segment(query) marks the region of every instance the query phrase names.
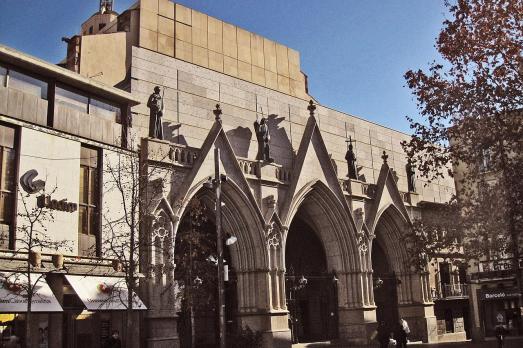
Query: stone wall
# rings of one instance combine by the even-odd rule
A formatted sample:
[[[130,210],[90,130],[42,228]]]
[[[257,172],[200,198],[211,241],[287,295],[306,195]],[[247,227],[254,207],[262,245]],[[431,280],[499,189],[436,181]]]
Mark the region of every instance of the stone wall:
[[[282,93],[168,56],[133,46],[131,69],[131,93],[142,100],[142,104],[132,108],[134,132],[147,136],[149,112],[146,106],[147,99],[156,85],[160,86],[165,99],[164,132],[167,141],[200,148],[214,121],[213,111],[217,102],[222,106],[224,127],[237,157],[256,159],[257,143],[252,123],[262,115],[268,116],[271,135],[271,153],[276,163],[288,168],[292,166],[301,140],[309,112],[305,100]],[[383,161],[381,157],[384,150],[388,155],[388,163],[397,173],[399,191],[408,191],[405,170],[406,159],[400,143],[409,139],[408,135],[323,106],[317,106],[316,115],[323,138],[337,170],[338,178],[346,178],[347,166],[344,158],[346,150],[346,140],[350,135],[355,142],[354,149],[357,157],[360,179],[368,183],[376,184]],[[428,183],[418,177],[416,186],[421,200],[433,202],[446,202],[454,192],[454,183],[451,177]]]

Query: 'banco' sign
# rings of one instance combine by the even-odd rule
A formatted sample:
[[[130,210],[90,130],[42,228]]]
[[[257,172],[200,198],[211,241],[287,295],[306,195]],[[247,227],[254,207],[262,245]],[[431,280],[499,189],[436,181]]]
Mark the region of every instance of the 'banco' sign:
[[[75,212],[78,207],[76,203],[69,202],[65,199],[59,200],[53,199],[48,195],[41,195],[37,197],[37,206],[40,208],[47,208],[60,211],[69,212]]]
[[[491,290],[485,290],[482,295],[483,300],[493,300],[511,298],[516,298],[520,296],[520,295],[517,289],[495,289]]]

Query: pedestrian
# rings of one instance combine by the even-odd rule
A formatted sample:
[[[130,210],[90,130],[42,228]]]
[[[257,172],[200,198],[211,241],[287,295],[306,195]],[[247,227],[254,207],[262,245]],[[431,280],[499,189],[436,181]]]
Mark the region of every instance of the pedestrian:
[[[397,346],[397,342],[394,338],[394,334],[392,331],[389,336],[388,347],[389,348],[396,348]]]
[[[377,332],[376,339],[379,343],[380,344],[380,348],[387,348],[389,340],[389,332],[384,322],[380,321],[377,328]]]
[[[113,330],[111,337],[106,341],[106,345],[105,348],[121,348],[122,346],[121,340],[120,339],[118,330]]]
[[[405,348],[407,347],[407,338],[410,333],[410,329],[406,320],[402,318],[399,321],[399,325],[397,338],[398,342],[398,347]]]
[[[20,348],[20,341],[18,337],[14,334],[12,334],[9,338],[9,339],[5,346],[7,348]]]
[[[498,344],[498,348],[503,348],[504,346],[504,338],[508,331],[503,324],[503,323],[500,322],[496,325],[495,330],[495,334]]]

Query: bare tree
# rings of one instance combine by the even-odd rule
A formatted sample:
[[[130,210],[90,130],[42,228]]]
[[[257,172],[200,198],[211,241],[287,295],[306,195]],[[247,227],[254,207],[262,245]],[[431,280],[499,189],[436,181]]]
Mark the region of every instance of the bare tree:
[[[150,207],[157,203],[158,196],[161,192],[165,183],[169,181],[170,170],[168,166],[151,166],[147,160],[147,155],[142,153],[142,149],[131,139],[128,140],[130,148],[137,148],[137,151],[120,150],[111,155],[106,155],[104,159],[103,180],[103,196],[110,202],[104,205],[101,215],[102,229],[101,254],[105,257],[113,258],[117,265],[123,273],[126,287],[125,299],[120,292],[114,290],[113,297],[117,297],[126,308],[126,345],[130,346],[133,341],[134,323],[133,311],[136,307],[138,300],[135,293],[138,287],[138,279],[140,275],[140,251],[153,246],[147,237],[143,235],[151,221]],[[164,155],[159,160],[163,160],[169,155]],[[167,249],[175,246],[167,244]]]
[[[20,272],[14,272],[4,277],[3,281],[5,286],[18,296],[23,296],[27,298],[27,308],[25,314],[25,338],[24,345],[29,348],[32,335],[32,331],[31,320],[33,311],[32,308],[32,301],[41,295],[39,292],[39,282],[45,282],[45,278],[48,274],[56,271],[56,269],[41,269],[41,251],[71,251],[71,241],[67,240],[58,240],[49,234],[49,227],[54,221],[54,216],[53,211],[49,206],[51,195],[56,191],[56,187],[49,192],[47,192],[43,189],[38,197],[34,197],[31,193],[26,193],[19,190],[19,195],[22,209],[17,214],[17,223],[15,239],[15,250],[13,254],[13,259],[22,254],[26,259],[25,264],[20,270]],[[62,208],[67,211],[72,211],[71,206],[66,203],[54,202],[51,204],[65,204]]]

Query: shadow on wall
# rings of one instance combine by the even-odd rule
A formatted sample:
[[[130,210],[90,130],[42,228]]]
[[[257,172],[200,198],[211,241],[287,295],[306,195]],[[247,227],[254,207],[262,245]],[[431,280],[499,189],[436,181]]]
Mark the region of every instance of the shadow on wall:
[[[236,156],[247,158],[248,156],[252,135],[251,129],[244,127],[237,127],[237,128],[227,131],[226,134],[230,142],[234,152]]]
[[[268,117],[268,125],[271,138],[271,155],[275,160],[276,163],[282,164],[282,158],[278,156],[283,151],[289,151],[288,156],[292,157],[294,152],[293,151],[291,142],[289,137],[284,127],[278,126],[281,122],[285,120],[285,117],[279,117],[275,114],[270,114]],[[275,147],[283,150],[275,151]]]
[[[175,131],[179,129],[182,125],[178,123],[167,122],[163,122],[162,124],[163,130],[164,140],[174,143],[176,143],[180,144],[187,145],[183,136],[181,136],[177,135]],[[184,142],[182,143],[178,140],[181,138]]]

